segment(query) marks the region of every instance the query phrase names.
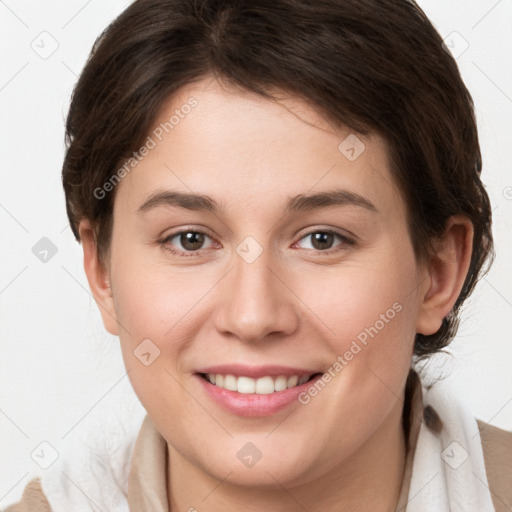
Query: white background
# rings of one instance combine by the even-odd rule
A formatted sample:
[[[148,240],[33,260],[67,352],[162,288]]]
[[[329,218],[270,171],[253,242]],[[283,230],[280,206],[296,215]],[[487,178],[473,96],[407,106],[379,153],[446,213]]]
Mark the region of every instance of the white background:
[[[0,437],[1,441],[0,508],[19,498],[25,483],[43,471],[30,456],[43,440],[51,444],[62,457],[73,457],[73,446],[95,429],[101,437],[107,417],[140,419],[143,411],[133,395],[121,358],[117,339],[105,333],[95,304],[90,295],[82,266],[82,253],[68,226],[60,175],[64,145],[64,122],[71,92],[96,36],[129,3],[125,0],[66,0],[0,0],[0,110],[1,114],[0,151],[0,311],[1,369]],[[492,200],[497,257],[493,268],[467,305],[457,338],[451,347],[454,356],[435,357],[430,371],[443,374],[479,419],[512,430],[512,285],[511,281],[512,161],[512,0],[424,0],[419,2],[444,38],[449,35],[457,54],[470,45],[457,59],[465,81],[475,100],[484,165],[483,179]],[[43,236],[50,239],[58,251],[47,263],[40,262],[31,249]],[[56,51],[44,60],[32,48],[48,51],[58,44]]]

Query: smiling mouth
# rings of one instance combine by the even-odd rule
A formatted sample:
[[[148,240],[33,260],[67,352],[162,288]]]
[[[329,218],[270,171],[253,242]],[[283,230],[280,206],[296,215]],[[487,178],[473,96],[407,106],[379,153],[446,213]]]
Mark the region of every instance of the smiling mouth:
[[[317,373],[306,375],[276,376],[278,377],[268,376],[264,376],[256,379],[245,376],[237,376],[226,374],[198,373],[202,378],[211,384],[224,389],[244,394],[258,394],[262,395],[269,394],[300,386],[310,381],[322,373]]]

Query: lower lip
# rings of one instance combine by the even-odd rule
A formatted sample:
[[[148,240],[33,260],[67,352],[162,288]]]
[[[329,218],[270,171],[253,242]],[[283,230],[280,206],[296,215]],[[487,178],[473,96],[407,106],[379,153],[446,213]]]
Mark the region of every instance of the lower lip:
[[[322,374],[317,375],[311,380],[301,385],[291,388],[269,394],[258,394],[254,393],[246,394],[228,390],[212,384],[198,374],[194,375],[199,381],[206,393],[214,402],[235,415],[250,417],[266,416],[274,414],[284,409],[294,403],[298,403],[298,396],[306,390],[322,377]]]

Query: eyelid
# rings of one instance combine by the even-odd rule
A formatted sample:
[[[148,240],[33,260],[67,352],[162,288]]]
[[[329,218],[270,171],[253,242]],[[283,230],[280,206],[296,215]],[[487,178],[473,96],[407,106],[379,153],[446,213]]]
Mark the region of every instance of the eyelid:
[[[187,233],[191,232],[203,234],[211,238],[215,238],[210,229],[204,226],[200,225],[192,225],[190,226],[181,226],[174,231],[168,232],[167,234],[167,230],[164,231],[165,235],[160,235],[159,237],[160,241],[169,239],[183,233]]]
[[[310,234],[320,232],[325,232],[334,234],[339,236],[343,238],[350,239],[355,243],[359,238],[359,237],[350,231],[346,229],[337,228],[328,226],[319,225],[315,225],[304,229],[308,230],[299,237],[301,238]]]

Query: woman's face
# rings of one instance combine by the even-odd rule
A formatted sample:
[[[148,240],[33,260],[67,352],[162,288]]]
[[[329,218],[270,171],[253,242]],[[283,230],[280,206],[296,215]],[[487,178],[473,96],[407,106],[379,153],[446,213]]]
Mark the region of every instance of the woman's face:
[[[364,139],[347,129],[334,129],[303,102],[290,99],[277,103],[206,80],[182,88],[162,110],[144,149],[137,156],[138,164],[117,185],[108,273],[113,298],[111,316],[105,315],[107,328],[120,336],[124,360],[135,391],[176,459],[213,478],[246,485],[293,485],[326,475],[366,452],[379,450],[383,441],[401,428],[402,396],[412,354],[414,336],[422,321],[422,300],[429,286],[428,273],[416,263],[407,226],[405,205],[392,177],[384,141],[376,136]]]

